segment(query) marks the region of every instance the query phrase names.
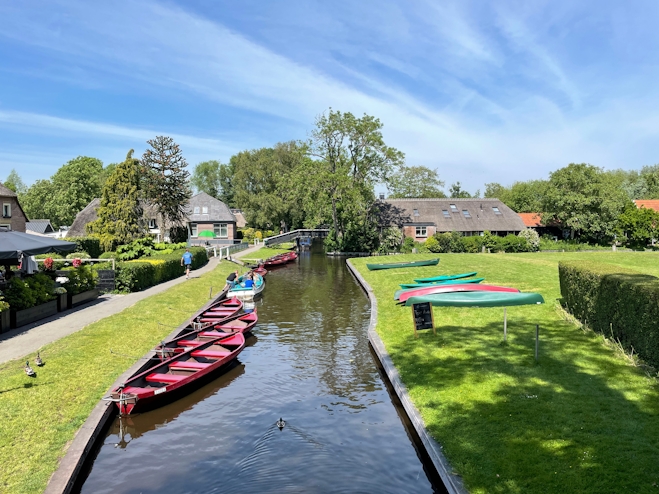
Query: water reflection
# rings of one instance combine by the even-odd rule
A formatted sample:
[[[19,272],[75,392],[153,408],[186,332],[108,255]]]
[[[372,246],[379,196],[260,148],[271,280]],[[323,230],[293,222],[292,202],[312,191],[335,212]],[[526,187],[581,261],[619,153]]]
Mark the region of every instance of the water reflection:
[[[133,424],[114,423],[100,450],[82,492],[95,493],[276,492],[430,492],[434,491],[400,420],[370,354],[366,330],[369,318],[368,302],[346,268],[343,259],[327,259],[320,251],[303,252],[298,262],[269,272],[263,298],[256,303],[260,321],[239,360],[241,365],[199,391],[164,408],[133,417]],[[276,423],[281,416],[287,423],[281,431]],[[120,431],[128,447],[113,447],[120,442]]]

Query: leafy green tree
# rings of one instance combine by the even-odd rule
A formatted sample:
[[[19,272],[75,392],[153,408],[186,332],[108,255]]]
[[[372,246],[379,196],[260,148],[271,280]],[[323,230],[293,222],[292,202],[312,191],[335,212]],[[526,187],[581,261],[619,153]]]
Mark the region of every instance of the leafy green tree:
[[[116,245],[126,244],[143,235],[147,231],[140,200],[140,161],[134,158],[132,148],[127,155],[125,161],[115,166],[113,172],[107,179],[103,188],[101,202],[98,211],[98,219],[87,226],[89,232],[99,238],[104,251],[112,251]]]
[[[98,158],[80,156],[64,164],[51,178],[55,193],[50,205],[51,213],[51,223],[57,227],[61,225],[71,225],[77,214],[95,198],[100,197],[101,191],[100,177],[103,170],[103,164]]]
[[[359,242],[351,237],[364,234],[363,228],[368,227],[374,229],[375,222],[369,222],[369,218],[373,213],[374,183],[386,183],[393,171],[404,163],[404,153],[386,145],[381,132],[382,124],[379,119],[366,115],[360,119],[347,112],[334,111],[330,108],[329,112],[318,117],[308,145],[309,155],[315,160],[305,162],[298,177],[297,188],[301,191],[302,205],[308,216],[306,221],[318,224],[329,222],[332,228],[325,245],[334,250],[345,250]]]
[[[59,225],[55,219],[53,207],[53,201],[56,191],[51,181],[47,179],[42,180],[38,180],[28,188],[28,190],[19,198],[23,209],[28,218],[33,219],[50,219],[53,226],[58,227]]]
[[[580,236],[587,240],[598,242],[604,242],[614,236],[617,219],[629,201],[625,191],[616,186],[616,181],[604,173],[600,168],[587,164],[572,164],[551,173],[542,208],[542,221],[546,224],[552,221],[557,222],[564,229],[570,230],[571,237]]]
[[[390,193],[389,198],[442,198],[447,196],[442,189],[444,186],[444,182],[440,180],[437,171],[421,166],[415,166],[411,167],[401,166],[390,178],[387,186]]]
[[[508,206],[516,212],[521,213],[535,213],[542,212],[543,204],[543,200],[546,193],[548,181],[542,180],[532,180],[525,182],[516,182],[511,186],[508,194],[501,200]]]
[[[141,161],[144,173],[144,186],[145,196],[156,208],[160,217],[161,230],[164,235],[168,228],[167,225],[176,226],[182,223],[186,215],[186,208],[191,195],[191,191],[188,183],[189,173],[186,169],[187,163],[183,156],[180,148],[171,137],[163,136],[158,136],[154,139],[147,141],[150,147],[144,153]]]
[[[636,249],[643,249],[654,240],[659,239],[659,212],[644,207],[638,208],[632,203],[628,203],[619,217],[616,231],[620,236],[624,238],[624,243],[631,248]]]
[[[467,191],[462,189],[461,183],[458,181],[450,186],[449,193],[451,198],[478,198],[481,192],[478,190],[472,195]]]
[[[2,184],[19,195],[19,196],[23,194],[27,191],[27,187],[15,169],[13,168],[3,183]]]
[[[505,187],[498,183],[486,183],[484,197],[487,198],[495,198],[500,200],[505,203],[507,202],[503,199],[510,193],[510,188]]]
[[[215,159],[197,164],[194,169],[190,181],[192,187],[198,192],[205,192],[213,197],[218,198],[221,193],[220,172],[221,163]]]

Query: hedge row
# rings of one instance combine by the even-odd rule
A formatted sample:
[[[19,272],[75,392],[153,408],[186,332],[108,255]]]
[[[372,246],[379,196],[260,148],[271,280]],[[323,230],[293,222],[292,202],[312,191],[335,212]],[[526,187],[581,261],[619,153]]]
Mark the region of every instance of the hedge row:
[[[184,273],[181,263],[181,257],[186,250],[182,249],[169,254],[152,256],[144,259],[116,263],[115,279],[116,289],[120,291],[129,292],[139,291],[180,276]],[[206,264],[208,260],[205,248],[194,247],[189,249],[193,256],[192,268],[196,269]]]
[[[659,320],[659,278],[610,265],[579,261],[559,262],[559,274],[561,294],[565,308],[578,319],[584,322],[592,329],[608,336],[612,335],[620,341],[625,349],[633,349],[642,359],[654,367],[659,368],[659,328],[657,324]]]

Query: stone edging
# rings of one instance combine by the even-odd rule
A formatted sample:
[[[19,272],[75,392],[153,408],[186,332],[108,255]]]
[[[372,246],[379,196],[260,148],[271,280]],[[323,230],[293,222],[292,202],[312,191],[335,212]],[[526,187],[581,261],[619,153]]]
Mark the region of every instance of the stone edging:
[[[110,402],[99,401],[87,419],[78,431],[56,470],[51,477],[44,492],[46,494],[69,494],[72,490],[89,454],[92,452],[99,437],[106,429],[110,420],[114,418],[116,411],[114,404]],[[151,358],[156,356],[155,352],[150,351],[126,371],[113,383],[109,389],[113,389],[123,383],[131,376],[146,369],[151,363]],[[227,290],[223,289],[221,293],[199,309],[200,313],[217,300],[226,297]],[[169,334],[164,340],[172,339],[189,323],[188,319]]]
[[[390,382],[402,404],[407,415],[411,422],[435,468],[442,480],[449,494],[469,494],[460,478],[456,475],[445,457],[441,451],[441,446],[429,434],[419,412],[412,402],[396,368],[381,339],[376,331],[377,319],[377,301],[370,286],[348,259],[346,263],[350,271],[367,294],[371,305],[371,314],[368,331],[368,338]]]

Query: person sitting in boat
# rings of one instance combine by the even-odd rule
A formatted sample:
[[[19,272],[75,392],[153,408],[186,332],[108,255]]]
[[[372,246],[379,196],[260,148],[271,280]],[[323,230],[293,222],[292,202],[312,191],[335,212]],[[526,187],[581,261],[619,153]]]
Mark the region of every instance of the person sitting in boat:
[[[254,286],[254,281],[251,273],[249,274],[248,274],[243,284],[243,286],[247,289],[252,289]]]
[[[238,273],[238,269],[232,273],[229,274],[226,280],[226,284],[225,288],[229,288],[230,289],[234,287],[239,277]]]

